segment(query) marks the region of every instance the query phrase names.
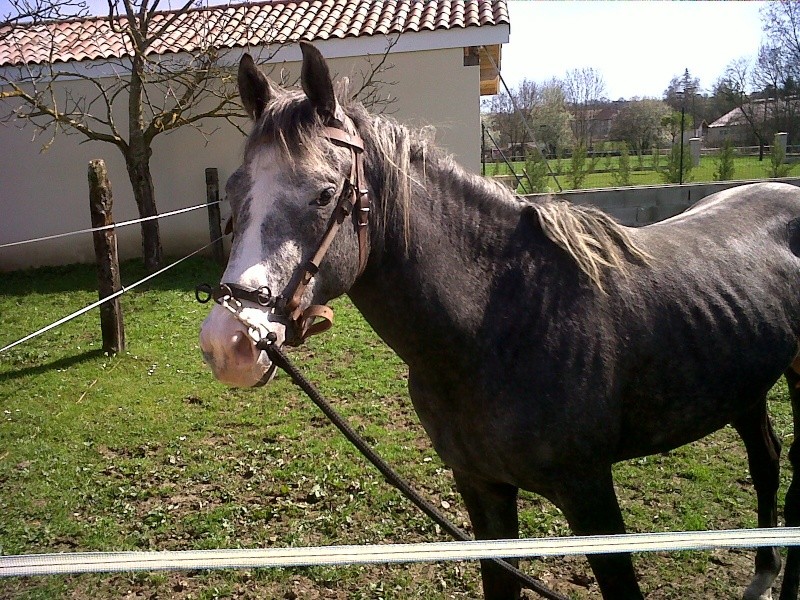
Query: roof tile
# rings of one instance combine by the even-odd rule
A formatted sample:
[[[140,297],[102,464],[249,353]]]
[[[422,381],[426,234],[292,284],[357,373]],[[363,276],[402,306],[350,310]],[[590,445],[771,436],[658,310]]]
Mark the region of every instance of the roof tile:
[[[304,0],[299,2],[288,0],[267,1],[192,10],[177,18],[160,40],[152,45],[151,51],[155,53],[194,51],[211,43],[221,48],[229,48],[306,39],[310,41],[381,34],[487,26],[509,23],[506,0]],[[86,18],[52,22],[33,26],[0,27],[0,66],[117,58],[128,54],[126,39],[118,30],[128,22],[126,17],[118,18],[116,28],[112,28],[107,17]],[[164,12],[153,15],[153,29],[163,26],[174,13]]]

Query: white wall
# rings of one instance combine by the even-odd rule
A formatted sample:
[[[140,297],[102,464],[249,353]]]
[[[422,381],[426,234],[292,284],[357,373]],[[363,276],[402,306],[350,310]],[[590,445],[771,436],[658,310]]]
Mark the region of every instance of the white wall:
[[[32,140],[33,130],[12,124],[0,125],[0,244],[91,227],[88,200],[87,166],[90,159],[103,158],[107,164],[113,192],[115,222],[138,217],[122,155],[114,145],[98,142],[85,142],[77,135],[59,135],[47,152],[39,153],[46,138]],[[479,67],[463,67],[463,50],[459,48],[391,54],[389,60],[394,66],[383,79],[397,83],[386,89],[399,100],[390,109],[394,118],[414,126],[433,125],[437,128],[437,140],[467,168],[477,172],[480,164]],[[220,120],[218,129],[208,142],[193,128],[182,128],[171,134],[157,136],[154,141],[151,165],[159,211],[163,212],[205,202],[205,167],[218,168],[222,190],[227,177],[240,165],[244,137],[233,127]],[[91,233],[57,240],[0,249],[0,272],[35,266],[95,261]],[[207,216],[205,209],[160,220],[163,245],[166,255],[181,256],[208,242]],[[122,259],[141,256],[139,226],[118,229],[120,253]],[[330,60],[331,73],[356,76],[367,68],[363,62],[341,58]],[[297,73],[299,65],[286,65]]]

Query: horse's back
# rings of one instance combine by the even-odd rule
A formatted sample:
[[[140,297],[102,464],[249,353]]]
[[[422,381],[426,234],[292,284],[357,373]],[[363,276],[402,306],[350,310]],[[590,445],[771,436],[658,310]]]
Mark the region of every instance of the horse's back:
[[[800,217],[800,187],[780,182],[762,182],[729,188],[710,195],[700,200],[682,213],[670,218],[639,229],[642,231],[659,230],[665,227],[705,227],[708,223],[714,226],[706,233],[725,232],[725,226],[743,225],[748,231],[753,231],[759,224],[786,217],[790,219]],[[742,224],[741,219],[755,219]]]
[[[625,386],[628,448],[621,450],[624,456],[640,454],[647,445],[666,448],[701,436],[727,423],[769,389],[797,355],[800,332],[800,258],[797,253],[800,217],[800,187],[768,182],[733,188],[708,197],[681,215],[634,232],[635,240],[653,257],[649,265],[634,268],[630,279],[620,283],[620,294],[626,297],[628,310],[624,334],[629,342],[624,352],[630,377]],[[652,411],[657,408],[660,421],[654,421]]]
[[[731,188],[708,196],[679,215],[649,226],[631,230],[632,235],[637,243],[654,258],[650,267],[655,273],[656,278],[670,281],[673,273],[690,281],[697,279],[697,285],[710,286],[728,280],[749,277],[754,281],[768,281],[770,277],[787,278],[786,284],[796,287],[800,280],[797,273],[800,242],[800,187],[776,182],[766,182]],[[640,273],[647,273],[647,269],[640,269]]]

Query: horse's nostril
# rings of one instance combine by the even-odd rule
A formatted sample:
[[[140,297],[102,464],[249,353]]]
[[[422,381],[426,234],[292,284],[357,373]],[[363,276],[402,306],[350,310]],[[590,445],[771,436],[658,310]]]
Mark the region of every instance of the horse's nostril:
[[[237,362],[251,362],[255,360],[255,347],[247,334],[242,331],[238,331],[233,334],[232,341],[233,354],[235,357]]]

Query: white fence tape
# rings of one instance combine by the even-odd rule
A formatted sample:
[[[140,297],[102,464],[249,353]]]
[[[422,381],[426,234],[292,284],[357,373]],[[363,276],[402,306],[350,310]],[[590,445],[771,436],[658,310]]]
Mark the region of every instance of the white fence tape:
[[[584,554],[689,550],[708,550],[720,548],[744,548],[764,546],[800,546],[800,528],[782,528],[631,534],[608,536],[579,536],[559,538],[404,544],[332,546],[320,547],[144,552],[101,552],[0,556],[0,577],[111,572],[211,569],[242,569],[276,567],[296,567],[390,563],[431,562],[493,558],[558,556]]]

